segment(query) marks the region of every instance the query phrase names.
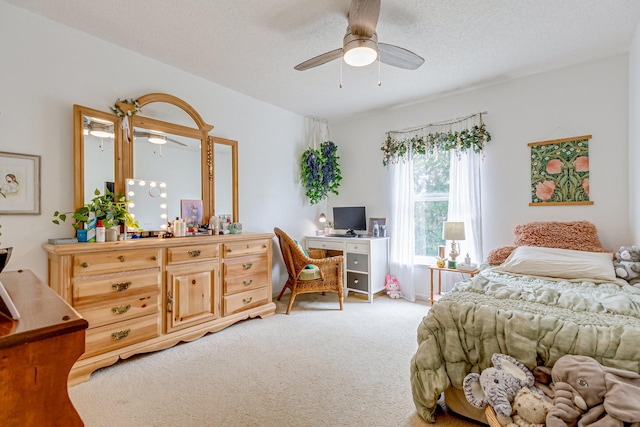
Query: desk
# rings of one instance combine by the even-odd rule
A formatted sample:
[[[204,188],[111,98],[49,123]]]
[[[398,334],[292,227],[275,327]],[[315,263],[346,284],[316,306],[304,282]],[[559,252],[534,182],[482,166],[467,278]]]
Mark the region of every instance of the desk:
[[[474,270],[470,270],[452,269],[444,267],[438,267],[433,265],[429,265],[428,267],[430,271],[430,303],[432,306],[435,301],[434,294],[434,271],[438,271],[438,291],[437,295],[440,296],[441,294],[441,279],[443,271],[460,273],[463,274],[467,274],[471,277],[474,277],[479,271],[479,269]]]
[[[374,294],[380,293],[385,290],[385,277],[388,272],[389,237],[365,237],[361,238],[305,236],[307,249],[325,249],[330,256],[333,251],[344,255],[345,262],[343,270],[344,274],[345,298],[350,292],[366,296],[368,301],[373,302]]]
[[[85,331],[89,323],[67,304],[51,289],[28,270],[0,273],[0,279],[21,316],[16,322],[0,314],[0,408],[0,426],[82,426],[83,424],[68,395],[67,380],[71,367],[84,351]]]

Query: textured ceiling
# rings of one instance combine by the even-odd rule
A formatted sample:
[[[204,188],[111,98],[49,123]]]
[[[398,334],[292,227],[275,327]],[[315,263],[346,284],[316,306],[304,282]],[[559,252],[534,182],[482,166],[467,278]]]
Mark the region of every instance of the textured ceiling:
[[[377,30],[379,41],[404,47],[425,58],[425,64],[416,71],[401,70],[384,64],[380,66],[382,85],[378,86],[378,63],[362,68],[343,67],[340,89],[340,59],[301,73],[292,69],[296,64],[327,51],[341,47],[346,27],[350,0],[2,0],[9,3],[183,70],[244,94],[302,115],[340,121],[372,111],[427,99],[454,92],[628,51],[636,24],[640,21],[640,0],[383,0]]]

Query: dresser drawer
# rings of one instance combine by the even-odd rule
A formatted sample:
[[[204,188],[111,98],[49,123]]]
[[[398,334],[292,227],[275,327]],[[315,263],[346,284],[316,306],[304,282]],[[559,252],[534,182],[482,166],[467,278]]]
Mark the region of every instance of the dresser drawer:
[[[255,240],[251,241],[235,242],[226,243],[222,246],[224,247],[223,252],[225,258],[240,256],[251,255],[267,254],[270,242],[269,240]]]
[[[368,254],[354,253],[347,253],[346,260],[346,269],[351,270],[364,272],[368,272]]]
[[[96,302],[91,304],[78,305],[74,308],[89,322],[89,328],[93,328],[121,321],[156,313],[159,311],[160,299],[160,292],[157,287],[155,291],[147,294],[131,295],[127,297]]]
[[[268,287],[264,287],[262,288],[256,289],[232,295],[226,295],[224,298],[224,315],[228,315],[259,306],[267,302],[270,296]]]
[[[268,264],[268,260],[266,256],[251,256],[247,257],[227,259],[224,262],[224,293],[232,293],[259,286],[267,285],[270,272]]]
[[[144,269],[159,268],[162,262],[161,249],[141,249],[139,250],[117,250],[98,253],[77,254],[73,256],[73,276],[76,277],[80,276],[107,273]],[[99,243],[94,244],[99,245]]]
[[[209,260],[219,257],[219,245],[214,244],[212,245],[198,245],[168,248],[168,257],[167,262],[168,264],[190,262],[194,261]]]
[[[368,242],[354,242],[352,243],[346,243],[346,251],[349,252],[353,252],[368,253],[369,251],[369,246]]]
[[[160,317],[155,314],[90,329],[86,331],[86,339],[85,352],[80,359],[104,353],[159,336],[160,330]]]
[[[160,271],[148,271],[134,272],[126,274],[115,274],[98,277],[85,277],[72,279],[73,296],[72,299],[74,306],[89,303],[95,301],[103,301],[110,298],[121,298],[125,296],[137,295],[147,293],[159,292],[161,280],[161,275]]]
[[[344,248],[343,243],[339,241],[331,241],[330,238],[325,238],[321,239],[307,239],[306,244],[307,242],[307,248],[316,248],[328,250],[338,250],[342,251]]]

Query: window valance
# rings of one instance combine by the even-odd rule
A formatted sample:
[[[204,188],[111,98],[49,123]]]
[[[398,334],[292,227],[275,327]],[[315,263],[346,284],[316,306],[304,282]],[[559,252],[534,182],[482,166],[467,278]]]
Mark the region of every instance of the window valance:
[[[480,112],[463,117],[403,130],[388,131],[386,139],[381,148],[383,152],[383,166],[396,163],[400,160],[407,161],[416,154],[429,155],[438,154],[453,150],[460,152],[472,149],[476,152],[483,152],[486,144],[491,140],[491,136],[483,122],[482,116],[488,112]]]

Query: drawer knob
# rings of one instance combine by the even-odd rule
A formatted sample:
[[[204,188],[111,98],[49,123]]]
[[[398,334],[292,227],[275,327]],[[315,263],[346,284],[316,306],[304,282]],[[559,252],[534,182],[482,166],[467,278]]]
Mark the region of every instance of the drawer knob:
[[[151,256],[153,257],[151,258],[153,261],[157,261],[158,260],[158,256],[157,255],[153,255],[155,256]]]
[[[251,268],[253,264],[251,263],[245,263],[243,264],[242,265],[244,270],[247,270]]]
[[[187,253],[192,257],[197,257],[201,255],[201,251],[199,250],[191,250]]]
[[[130,286],[132,282],[128,281],[129,282],[117,283],[112,284],[112,289],[118,292],[126,291]]]
[[[126,258],[125,257],[121,255],[121,256],[118,257],[119,261],[121,262],[125,262]]]
[[[355,279],[354,282],[354,284],[358,284],[359,280],[357,279]]]
[[[243,298],[243,302],[244,304],[248,304],[252,301],[252,297],[247,297],[249,298]]]
[[[115,340],[119,340],[123,339],[127,337],[131,331],[131,330],[129,327],[128,329],[117,332],[112,333],[111,335]]]
[[[112,307],[111,311],[115,314],[123,314],[127,312],[131,307],[130,303],[126,305],[122,305],[117,307]]]
[[[89,263],[88,262],[84,262],[80,265],[84,268],[85,268],[89,267]]]
[[[357,259],[355,262],[354,260],[354,265],[357,265],[358,263]]]
[[[245,279],[244,281],[243,279],[243,283],[245,286],[249,286],[253,281],[252,279]]]

